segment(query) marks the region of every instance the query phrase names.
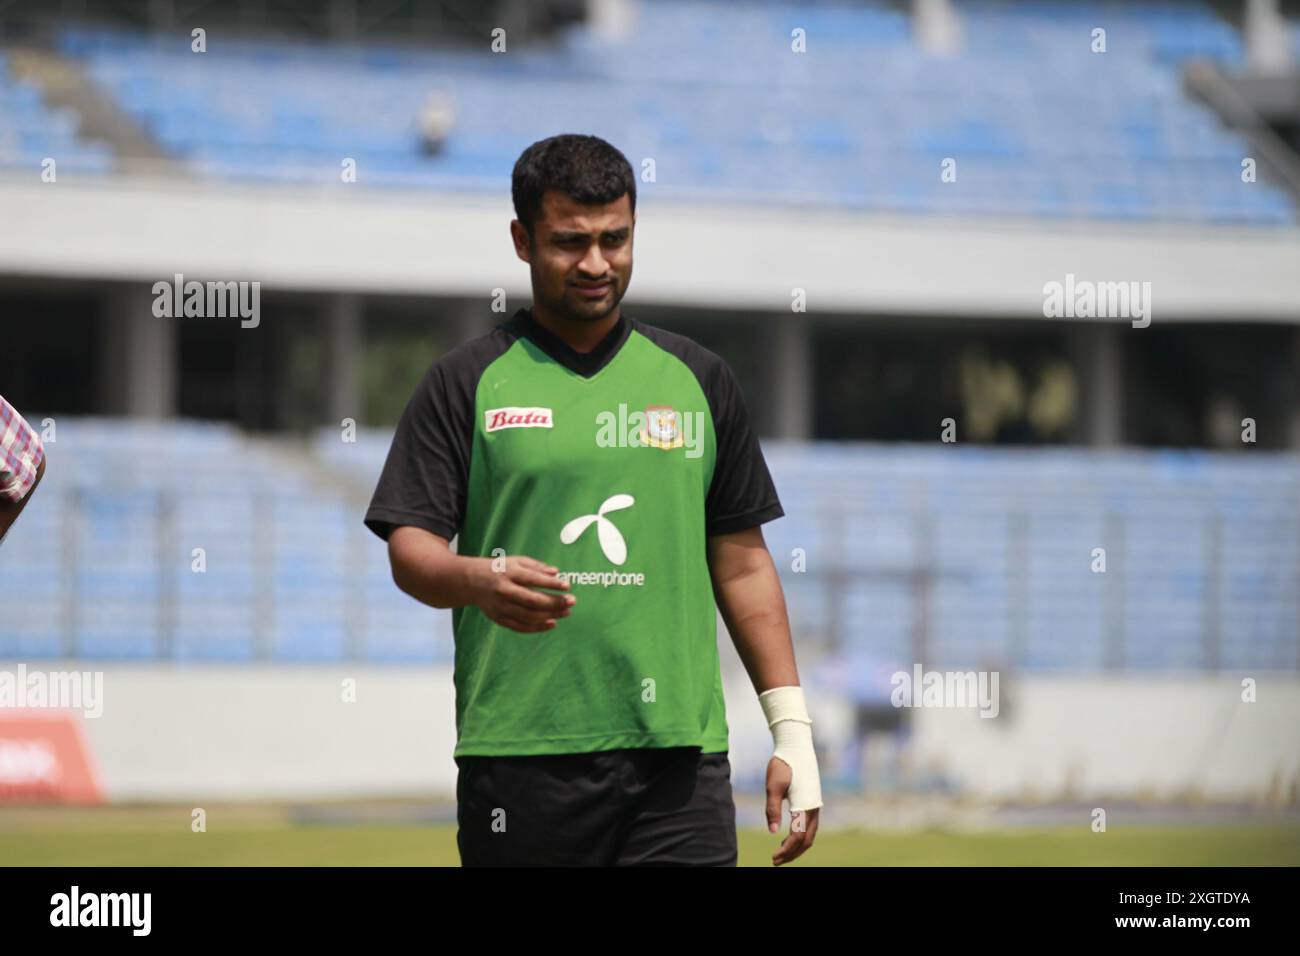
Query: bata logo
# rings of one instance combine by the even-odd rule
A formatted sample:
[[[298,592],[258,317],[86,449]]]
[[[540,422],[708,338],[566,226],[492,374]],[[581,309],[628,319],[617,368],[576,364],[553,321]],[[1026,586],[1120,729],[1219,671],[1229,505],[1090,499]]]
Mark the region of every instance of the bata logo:
[[[543,407],[506,407],[485,411],[485,429],[488,433],[507,428],[530,427],[553,428],[552,409]]]

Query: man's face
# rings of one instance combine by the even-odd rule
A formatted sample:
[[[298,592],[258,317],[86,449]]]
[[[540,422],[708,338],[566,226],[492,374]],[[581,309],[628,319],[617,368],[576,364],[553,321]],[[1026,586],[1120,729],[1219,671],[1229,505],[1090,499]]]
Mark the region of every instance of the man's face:
[[[583,205],[556,191],[547,191],[543,196],[541,215],[535,223],[532,242],[518,219],[511,224],[518,256],[530,264],[534,298],[559,315],[582,321],[597,321],[609,315],[625,295],[632,274],[634,218],[628,194],[606,205]]]

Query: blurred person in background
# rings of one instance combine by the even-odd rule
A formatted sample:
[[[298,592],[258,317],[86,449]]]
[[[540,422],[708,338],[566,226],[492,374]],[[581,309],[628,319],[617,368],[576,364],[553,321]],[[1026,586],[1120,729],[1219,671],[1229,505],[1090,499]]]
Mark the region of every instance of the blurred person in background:
[[[44,474],[45,458],[43,446],[39,436],[12,406],[0,395],[0,542],[4,539],[9,529],[25,507]]]
[[[436,156],[442,152],[445,142],[455,123],[455,108],[450,96],[443,91],[435,90],[429,93],[418,115],[418,123],[423,153],[427,156]]]

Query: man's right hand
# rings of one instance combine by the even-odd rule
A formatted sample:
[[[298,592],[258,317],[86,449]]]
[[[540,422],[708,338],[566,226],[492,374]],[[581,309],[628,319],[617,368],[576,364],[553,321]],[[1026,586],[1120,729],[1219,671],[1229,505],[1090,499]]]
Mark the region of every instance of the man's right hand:
[[[394,528],[389,537],[389,555],[395,583],[405,593],[430,606],[443,609],[476,606],[493,622],[519,632],[534,633],[554,629],[558,619],[568,615],[577,598],[567,593],[553,594],[541,589],[568,592],[570,586],[558,577],[558,569],[526,556],[470,557],[451,552],[449,539],[412,525]]]
[[[489,619],[500,625],[522,633],[536,633],[555,628],[558,619],[569,616],[576,599],[571,593],[551,594],[538,589],[569,591],[569,584],[556,576],[559,570],[525,555],[474,559],[476,563],[471,575],[472,593],[471,603],[480,608]]]

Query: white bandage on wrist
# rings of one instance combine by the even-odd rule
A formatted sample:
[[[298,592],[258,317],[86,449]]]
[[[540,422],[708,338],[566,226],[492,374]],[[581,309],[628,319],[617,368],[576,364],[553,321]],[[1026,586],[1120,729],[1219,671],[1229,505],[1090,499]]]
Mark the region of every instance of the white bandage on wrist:
[[[791,766],[792,778],[787,797],[792,811],[817,809],[823,806],[818,768],[811,732],[812,721],[808,714],[803,691],[800,686],[785,686],[771,689],[760,694],[758,698],[774,740],[774,756]]]

